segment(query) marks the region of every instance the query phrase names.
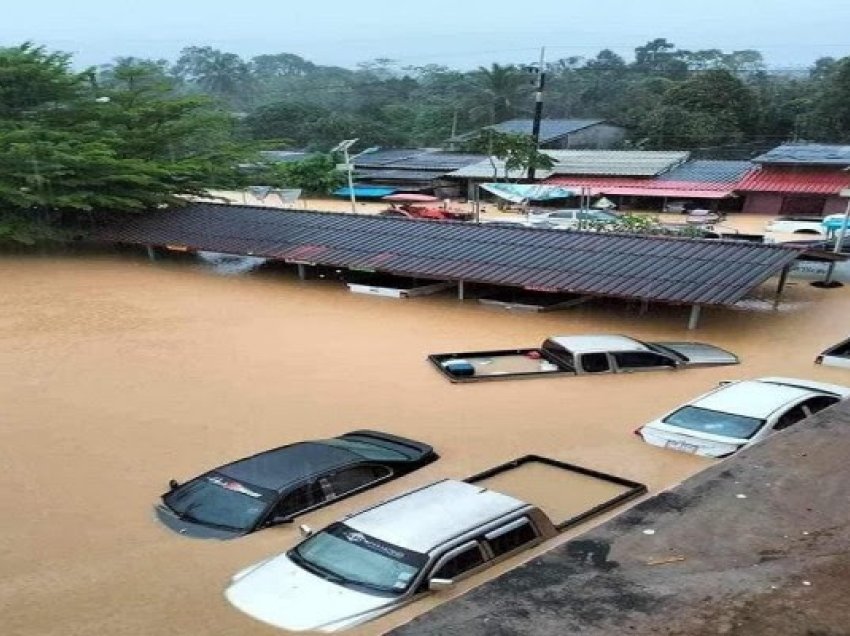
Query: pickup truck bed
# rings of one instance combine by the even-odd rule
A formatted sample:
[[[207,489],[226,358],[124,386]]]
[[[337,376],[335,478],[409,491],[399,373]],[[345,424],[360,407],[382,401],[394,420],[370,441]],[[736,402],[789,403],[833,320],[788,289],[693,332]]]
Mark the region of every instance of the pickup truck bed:
[[[529,455],[491,469],[469,478],[467,482],[482,486],[533,503],[549,517],[558,531],[563,531],[613,509],[648,492],[645,485],[627,479],[536,455]]]
[[[446,377],[453,382],[473,382],[487,380],[527,378],[546,376],[576,375],[575,369],[563,360],[540,348],[526,348],[520,349],[434,354],[428,356],[428,360]],[[453,374],[443,365],[451,361],[467,361],[475,370],[475,375],[466,377]]]

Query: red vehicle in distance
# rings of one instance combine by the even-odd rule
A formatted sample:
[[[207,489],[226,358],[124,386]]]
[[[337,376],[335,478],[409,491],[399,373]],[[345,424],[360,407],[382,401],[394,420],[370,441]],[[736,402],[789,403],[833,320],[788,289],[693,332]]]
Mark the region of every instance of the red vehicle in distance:
[[[394,194],[381,199],[390,202],[390,208],[379,212],[380,216],[424,219],[435,220],[445,220],[466,221],[472,219],[473,213],[466,210],[451,207],[449,199],[444,201],[438,198],[429,195],[415,194]]]

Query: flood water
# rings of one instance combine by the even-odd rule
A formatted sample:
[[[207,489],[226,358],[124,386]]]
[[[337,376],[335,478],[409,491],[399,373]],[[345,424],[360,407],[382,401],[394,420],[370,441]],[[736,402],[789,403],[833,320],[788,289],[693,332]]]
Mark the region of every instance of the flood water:
[[[816,367],[811,361],[823,348],[849,335],[850,290],[817,290],[800,281],[790,284],[784,311],[771,311],[768,289],[754,311],[706,310],[698,332],[686,332],[687,310],[658,307],[639,317],[636,305],[594,303],[563,312],[536,315],[483,307],[472,300],[461,304],[450,295],[403,301],[350,294],[338,281],[300,281],[288,274],[221,276],[193,263],[151,264],[135,258],[105,256],[81,258],[0,257],[0,453],[4,486],[0,491],[0,619],[3,636],[191,634],[252,636],[279,633],[231,609],[221,594],[232,573],[294,544],[298,529],[286,525],[231,542],[194,541],[171,534],[154,521],[151,507],[171,477],[181,480],[235,458],[294,441],[335,435],[359,428],[380,429],[432,443],[443,458],[420,471],[301,519],[317,528],[355,509],[442,477],[461,478],[532,452],[644,482],[654,494],[711,465],[707,460],[643,445],[632,430],[722,380],[788,374],[850,385],[848,371]],[[738,353],[745,363],[739,367],[599,377],[551,378],[452,386],[424,360],[428,353],[536,346],[548,336],[588,333],[627,333],[645,339],[703,339]],[[479,576],[458,589],[420,602],[355,632],[377,634],[485,580]],[[491,571],[491,575],[519,564],[529,553]]]

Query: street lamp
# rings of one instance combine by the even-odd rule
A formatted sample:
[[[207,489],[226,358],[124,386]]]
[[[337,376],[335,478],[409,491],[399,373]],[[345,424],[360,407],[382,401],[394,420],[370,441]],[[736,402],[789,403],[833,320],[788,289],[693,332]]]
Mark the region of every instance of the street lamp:
[[[347,172],[348,185],[352,209],[353,214],[357,212],[356,207],[356,199],[354,187],[353,174],[354,168],[353,161],[361,156],[378,151],[379,147],[371,147],[353,156],[350,156],[350,150],[360,139],[352,139],[343,141],[331,150],[332,153],[339,152],[343,153],[344,159],[344,163],[337,166],[338,170]]]

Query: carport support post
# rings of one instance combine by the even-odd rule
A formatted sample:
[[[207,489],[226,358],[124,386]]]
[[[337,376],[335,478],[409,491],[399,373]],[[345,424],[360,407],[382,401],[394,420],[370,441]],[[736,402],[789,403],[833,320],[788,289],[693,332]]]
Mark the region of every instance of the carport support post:
[[[780,303],[782,295],[786,286],[787,280],[791,267],[790,263],[784,267],[781,272],[777,287],[774,304],[774,309],[777,309]]]
[[[306,269],[305,265],[299,263],[297,266],[298,275],[299,279],[303,281],[306,280]]]
[[[152,246],[148,245],[146,248],[147,254],[150,261],[156,261],[156,254],[155,250]]]
[[[688,330],[693,330],[697,329],[699,323],[701,312],[701,305],[692,305],[690,315],[688,326]]]
[[[458,298],[461,302],[465,300],[465,287],[464,282],[465,281],[461,280],[458,283]]]

